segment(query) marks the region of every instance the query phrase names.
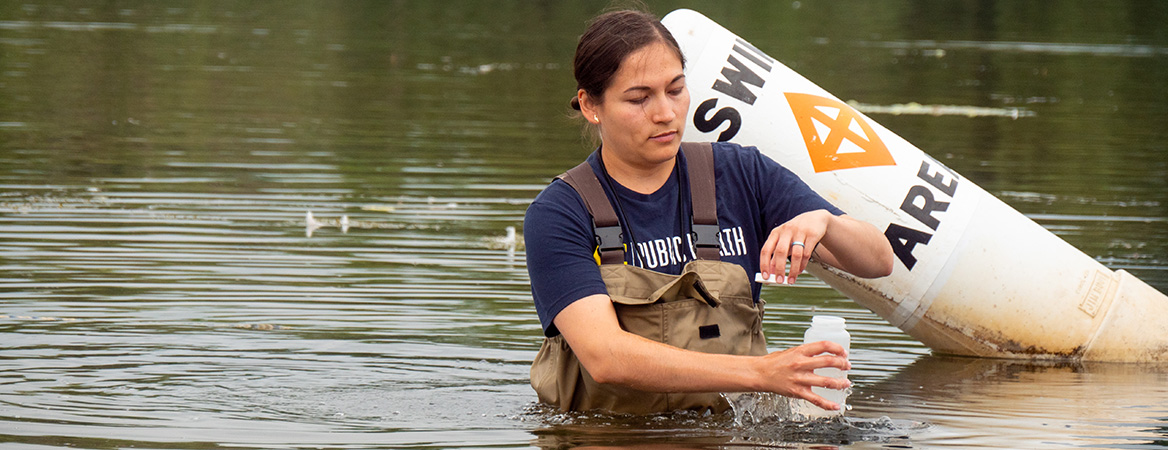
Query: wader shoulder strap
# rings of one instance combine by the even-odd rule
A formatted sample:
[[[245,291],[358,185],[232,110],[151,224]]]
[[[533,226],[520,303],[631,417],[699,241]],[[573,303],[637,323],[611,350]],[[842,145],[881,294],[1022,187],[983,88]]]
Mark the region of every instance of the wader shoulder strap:
[[[720,247],[713,154],[711,143],[684,143],[680,146],[687,160],[687,172],[691,193],[693,242],[699,259],[720,261]],[[623,264],[625,260],[622,230],[617,215],[590,165],[585,161],[557,177],[568,183],[581,197],[593,220],[594,233],[601,264]]]
[[[568,183],[581,197],[593,220],[594,233],[601,264],[623,264],[625,260],[625,254],[621,226],[614,210],[591,166],[586,161],[556,177]]]
[[[681,149],[686,157],[688,177],[691,192],[693,240],[698,258],[705,260],[720,260],[720,243],[719,236],[720,230],[718,223],[714,167],[712,147],[710,143],[688,143],[681,144]]]

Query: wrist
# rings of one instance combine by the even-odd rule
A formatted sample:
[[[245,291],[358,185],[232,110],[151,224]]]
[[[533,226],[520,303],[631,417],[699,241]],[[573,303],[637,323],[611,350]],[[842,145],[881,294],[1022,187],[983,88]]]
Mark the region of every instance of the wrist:
[[[823,238],[820,240],[825,240],[829,239],[833,230],[839,222],[840,217],[833,214],[829,211],[825,209],[822,209],[821,212],[826,215],[825,221],[824,232]]]
[[[766,356],[750,356],[749,359],[749,364],[744,365],[748,370],[744,384],[747,389],[752,392],[770,392],[771,390],[768,385],[768,381],[769,377],[767,373]]]

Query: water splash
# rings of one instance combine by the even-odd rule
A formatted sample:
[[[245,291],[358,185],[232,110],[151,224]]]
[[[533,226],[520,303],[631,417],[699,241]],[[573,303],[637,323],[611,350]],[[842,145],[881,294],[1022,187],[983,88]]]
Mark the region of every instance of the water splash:
[[[793,421],[800,418],[794,411],[796,400],[776,394],[760,392],[752,392],[750,393],[723,393],[722,397],[727,400],[731,407],[731,412],[733,416],[733,422],[735,426],[743,426],[770,421]]]
[[[930,425],[920,422],[894,419],[884,416],[875,419],[838,416],[810,419],[797,412],[798,400],[771,393],[737,393],[722,395],[730,403],[736,439],[753,443],[803,442],[840,445],[863,441],[889,442],[909,440],[911,433],[927,429]]]

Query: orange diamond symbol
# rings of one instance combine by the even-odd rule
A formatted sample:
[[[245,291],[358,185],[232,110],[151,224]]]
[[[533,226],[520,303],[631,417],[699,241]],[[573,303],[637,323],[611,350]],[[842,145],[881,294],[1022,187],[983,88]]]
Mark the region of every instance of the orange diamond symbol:
[[[832,99],[803,93],[785,93],[804,140],[814,169],[816,173],[852,168],[892,165],[896,164],[887,148],[863,118],[851,106]]]

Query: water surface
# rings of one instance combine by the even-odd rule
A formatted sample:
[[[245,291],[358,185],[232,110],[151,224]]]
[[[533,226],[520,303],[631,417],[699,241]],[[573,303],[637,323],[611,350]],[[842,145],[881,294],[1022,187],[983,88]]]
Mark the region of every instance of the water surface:
[[[80,447],[85,448],[501,448],[607,446],[926,448],[1162,448],[1168,445],[1168,376],[1163,368],[1113,364],[1032,363],[938,356],[871,313],[815,281],[800,288],[766,288],[768,345],[775,350],[798,343],[813,312],[845,316],[853,337],[854,392],[848,423],[810,427],[761,417],[671,415],[645,418],[558,414],[536,405],[527,370],[542,336],[529,293],[522,244],[507,241],[507,226],[521,230],[524,208],[550,178],[580,161],[591,149],[565,106],[574,88],[569,66],[577,35],[604,3],[420,2],[31,2],[0,3],[0,440],[6,448]],[[1163,292],[1168,290],[1168,26],[1168,7],[1146,0],[1110,4],[886,1],[861,3],[759,1],[717,5],[651,1],[658,14],[683,6],[700,10],[883,124],[1112,269],[1126,269]]]

